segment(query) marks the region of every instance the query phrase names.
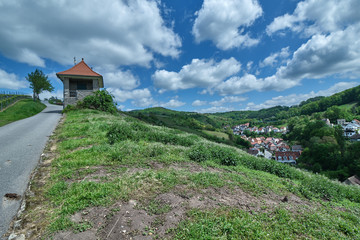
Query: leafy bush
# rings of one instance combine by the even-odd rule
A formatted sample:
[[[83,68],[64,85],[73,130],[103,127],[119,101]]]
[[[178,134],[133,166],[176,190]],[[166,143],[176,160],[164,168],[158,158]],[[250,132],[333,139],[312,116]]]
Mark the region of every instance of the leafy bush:
[[[210,160],[211,156],[211,152],[209,150],[208,146],[202,145],[204,144],[200,144],[192,147],[188,153],[189,158],[194,161],[198,162],[202,162],[208,160]]]
[[[67,105],[63,110],[62,112],[65,113],[79,109],[79,107],[75,105]]]
[[[123,124],[115,124],[113,125],[112,125],[106,135],[106,136],[108,139],[110,144],[114,144],[116,142],[133,138],[133,133],[131,129],[127,126]]]
[[[151,130],[152,129],[148,126],[144,124],[139,122],[140,121],[135,121],[130,124],[131,129],[135,131],[150,132]]]
[[[211,149],[213,157],[216,156],[217,159],[221,161],[219,162],[223,165],[230,166],[236,166],[239,160],[239,157],[235,150],[228,148],[219,148],[218,150],[214,149]]]
[[[111,113],[115,113],[117,110],[114,101],[114,96],[110,94],[107,90],[99,90],[90,95],[85,97],[82,101],[78,102],[78,106],[81,108],[88,108],[102,111]]]
[[[198,144],[198,145],[193,146],[188,153],[189,158],[194,161],[199,162],[205,161],[208,160],[212,160],[226,166],[235,166],[239,160],[239,157],[235,150],[230,148],[207,144],[207,145],[202,144]]]
[[[193,139],[187,136],[184,136],[172,134],[165,132],[157,131],[155,131],[147,135],[147,139],[150,141],[160,142],[166,144],[176,145],[187,146],[192,146],[194,143]]]

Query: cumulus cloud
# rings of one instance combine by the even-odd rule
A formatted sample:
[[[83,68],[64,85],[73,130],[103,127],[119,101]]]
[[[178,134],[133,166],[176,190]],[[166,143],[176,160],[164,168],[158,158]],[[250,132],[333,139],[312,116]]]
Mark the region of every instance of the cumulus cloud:
[[[285,96],[278,96],[266,101],[260,104],[256,104],[252,102],[248,103],[247,106],[246,110],[256,110],[268,108],[281,105],[282,106],[290,106],[297,105],[303,101],[307,100],[307,99],[319,96],[329,96],[334,94],[356,86],[359,85],[359,82],[339,82],[334,85],[328,89],[324,90],[321,90],[317,92],[311,91],[310,93],[304,94],[292,94]]]
[[[246,101],[247,99],[246,97],[234,96],[227,96],[217,101],[213,101],[209,103],[212,105],[218,107],[223,105],[227,103],[232,103]]]
[[[251,74],[246,74],[241,77],[236,76],[229,79],[223,82],[214,88],[220,95],[237,95],[252,91],[271,91],[269,90],[281,91],[295,86],[299,84],[298,81],[286,80],[281,79],[274,76],[269,77],[265,78],[258,78]]]
[[[197,17],[194,23],[192,31],[196,41],[197,42],[208,40],[212,41],[219,49],[226,50],[236,47],[247,47],[255,45],[260,41],[250,37],[248,33],[245,32],[245,28],[252,25],[256,19],[262,15],[263,11],[257,0],[229,0],[225,1],[211,0],[204,0],[202,7],[196,14]]]
[[[114,95],[116,103],[117,102],[124,102],[128,100],[134,100],[130,103],[138,107],[148,107],[156,104],[156,102],[152,97],[150,90],[148,88],[140,89],[136,89],[128,91],[129,90],[123,90],[116,88],[108,88],[107,90],[112,94]]]
[[[359,40],[360,24],[360,16],[358,13],[360,9],[360,2],[356,0],[307,0],[299,2],[293,14],[287,14],[275,18],[271,24],[267,26],[267,33],[271,35],[279,31],[288,29],[294,32],[299,33],[308,38],[307,42],[301,45],[293,54],[286,64],[278,68],[273,78],[280,82],[292,81],[296,86],[303,78],[317,79],[335,75],[338,77],[357,78],[360,76],[360,71],[358,64],[360,61],[360,44]],[[263,66],[272,64],[276,62],[277,56],[271,55],[261,63]]]
[[[0,48],[1,53],[7,57],[30,65],[44,67],[45,63],[44,59],[50,59],[64,65],[70,65],[74,56],[86,58],[87,62],[99,66],[110,64],[118,66],[135,64],[143,66],[150,66],[154,53],[165,56],[178,57],[181,45],[181,40],[161,17],[158,1],[139,0],[127,1],[105,1],[87,0],[73,1],[69,0],[53,1],[17,0],[19,1],[2,1],[0,11],[0,39],[1,43]]]
[[[27,81],[21,80],[18,79],[17,75],[16,75],[12,73],[8,73],[5,71],[1,69],[0,70],[0,88],[10,89],[13,90],[17,90],[23,88],[25,88],[29,86],[29,84]]]
[[[207,104],[207,101],[195,100],[194,102],[193,100],[192,106],[198,107],[196,106],[202,106]]]
[[[289,47],[284,47],[286,48],[282,48],[280,52],[274,53],[267,57],[261,62],[260,62],[259,66],[262,67],[269,66],[273,66],[279,62],[279,60],[282,60],[286,58],[290,55],[289,51]]]
[[[286,65],[279,68],[276,74],[278,78],[285,79],[290,79],[299,81],[304,78],[320,78],[334,74],[342,74],[351,75],[354,77],[360,76],[359,61],[360,63],[360,40],[359,42],[360,23],[349,26],[344,30],[335,31],[328,35],[323,35],[319,34],[315,35],[295,51],[291,60],[288,61]]]
[[[164,70],[158,70],[154,73],[152,77],[154,82],[155,87],[159,88],[163,90],[170,90],[187,89],[197,87],[210,88],[218,84],[227,78],[239,72],[241,67],[241,65],[238,61],[233,58],[225,59],[219,62],[215,62],[214,60],[197,59],[193,59],[191,63],[182,67],[182,69],[178,72],[171,72]]]
[[[63,99],[63,90],[58,90],[54,92],[51,92],[45,91],[41,93],[39,97],[41,98],[39,99],[43,99],[42,100],[46,98],[49,99],[51,97],[55,97],[59,99]]]
[[[304,0],[306,1],[299,2],[293,14],[287,14],[278,17],[269,25],[268,25],[266,30],[269,35],[281,30],[288,29],[297,32],[303,32],[307,35],[311,35],[319,33],[328,33],[344,29],[346,27],[350,24],[360,21],[359,8],[360,10],[360,2],[357,0]]]
[[[125,90],[132,90],[136,88],[140,85],[140,81],[138,77],[134,76],[130,70],[126,70],[124,71],[120,69],[118,69],[114,66],[113,65],[109,65],[105,67],[99,67],[95,69],[98,72],[102,74],[104,79],[105,79],[104,83],[106,88],[119,88]]]
[[[186,104],[185,103],[180,101],[176,99],[171,99],[169,102],[160,104],[161,107],[168,108],[177,108],[182,106]]]

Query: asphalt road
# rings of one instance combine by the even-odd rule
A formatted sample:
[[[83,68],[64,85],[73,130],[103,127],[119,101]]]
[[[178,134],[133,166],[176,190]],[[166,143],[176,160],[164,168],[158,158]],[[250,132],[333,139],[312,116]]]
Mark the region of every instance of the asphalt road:
[[[45,103],[48,106],[42,112],[32,117],[17,121],[7,125],[0,127],[0,211],[0,239],[3,239],[1,235],[5,234],[13,217],[15,216],[20,206],[23,197],[28,185],[31,173],[37,165],[48,138],[51,134],[60,120],[62,107]],[[21,199],[11,199],[4,196],[8,193],[14,193],[21,195]]]

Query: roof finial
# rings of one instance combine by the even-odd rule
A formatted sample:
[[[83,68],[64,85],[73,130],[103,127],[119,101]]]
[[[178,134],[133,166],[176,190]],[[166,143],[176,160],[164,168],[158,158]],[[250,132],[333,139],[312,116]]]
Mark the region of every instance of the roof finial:
[[[74,65],[76,65],[76,57],[74,57]]]

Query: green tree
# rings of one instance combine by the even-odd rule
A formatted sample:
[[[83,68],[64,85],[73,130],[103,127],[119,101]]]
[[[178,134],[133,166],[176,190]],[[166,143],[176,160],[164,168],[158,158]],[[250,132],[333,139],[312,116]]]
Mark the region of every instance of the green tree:
[[[54,87],[53,87],[48,79],[48,76],[45,76],[45,75],[41,70],[37,69],[33,72],[29,73],[27,77],[26,78],[30,83],[30,88],[33,89],[33,97],[34,101],[37,99],[39,99],[39,94],[43,92],[43,91],[47,91],[52,92],[54,89]]]
[[[329,119],[332,123],[336,123],[337,118],[338,119],[345,118],[345,114],[343,110],[337,106],[333,106],[329,108],[328,108],[325,113],[324,116]]]
[[[250,142],[241,138],[240,136],[236,136],[235,141],[236,144],[239,145],[243,146],[247,149],[252,147],[250,146],[252,146]]]

